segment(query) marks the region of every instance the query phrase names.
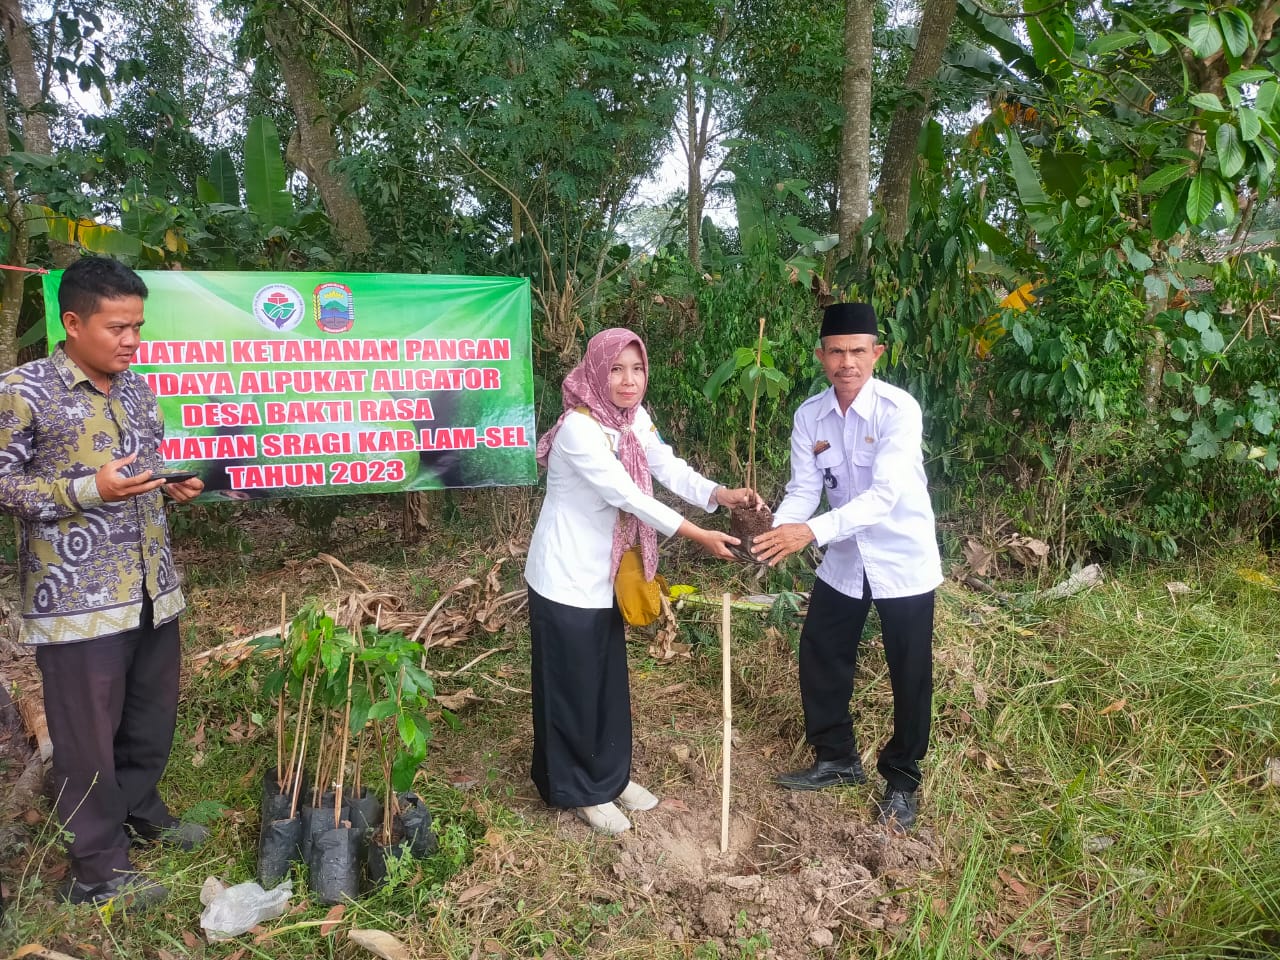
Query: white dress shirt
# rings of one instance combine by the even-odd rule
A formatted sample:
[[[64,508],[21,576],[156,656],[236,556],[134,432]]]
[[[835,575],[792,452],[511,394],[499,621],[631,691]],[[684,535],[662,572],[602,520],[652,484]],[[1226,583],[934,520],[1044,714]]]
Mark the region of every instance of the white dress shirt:
[[[922,456],[922,417],[919,405],[907,392],[871,377],[842,415],[833,387],[808,400],[796,411],[791,441],[791,477],[785,497],[774,516],[774,525],[807,521],[819,546],[827,549],[816,576],[846,596],[862,599],[864,571],[874,598],[896,598],[928,593],[942,582],[941,564]],[[825,487],[831,510],[813,518]]]
[[[613,533],[619,509],[634,515],[666,537],[676,533],[684,518],[675,510],[642,492],[616,457],[619,434],[588,415],[574,411],[567,416],[555,438],[548,460],[546,493],[529,548],[524,574],[527,584],[540,595],[555,602],[586,609],[610,608],[615,600],[610,568]],[[689,503],[710,512],[717,509],[713,497],[717,484],[699,474],[662,441],[645,408],[638,408],[631,428],[643,446],[652,477]]]

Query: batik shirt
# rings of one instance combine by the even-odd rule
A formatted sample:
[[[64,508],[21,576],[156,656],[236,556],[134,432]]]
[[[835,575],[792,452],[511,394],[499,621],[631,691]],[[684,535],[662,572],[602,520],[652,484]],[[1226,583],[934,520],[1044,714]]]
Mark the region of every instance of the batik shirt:
[[[145,592],[152,599],[154,624],[175,618],[185,606],[170,551],[162,494],[157,490],[119,502],[106,502],[99,496],[94,473],[109,461],[137,452],[138,458],[121,471],[131,475],[163,466],[158,450],[163,434],[163,424],[155,396],[142,378],[128,370],[112,377],[109,394],[103,394],[59,346],[53,356],[17,367],[0,378],[0,510],[21,520],[18,560],[23,609],[22,642],[30,644],[64,643],[107,636],[139,627]]]

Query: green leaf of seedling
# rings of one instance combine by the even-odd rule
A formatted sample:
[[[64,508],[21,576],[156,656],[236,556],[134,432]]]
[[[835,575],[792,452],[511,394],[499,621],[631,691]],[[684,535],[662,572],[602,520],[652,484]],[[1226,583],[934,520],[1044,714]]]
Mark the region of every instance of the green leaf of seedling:
[[[368,716],[371,721],[381,721],[397,713],[397,703],[392,699],[384,699],[373,704],[370,708]]]
[[[411,718],[407,712],[402,712],[396,717],[397,731],[401,742],[407,749],[413,746],[417,732],[416,727]]]
[[[412,678],[418,693],[418,698],[424,702],[431,699],[435,694],[433,679],[416,665],[406,663],[404,667],[406,678]]]
[[[1171,50],[1171,45],[1165,37],[1152,30],[1148,29],[1144,31],[1144,35],[1152,54],[1158,57],[1163,56]]]
[[[249,646],[257,653],[262,653],[281,649],[283,645],[281,637],[278,633],[270,635],[252,638],[249,642]]]
[[[1257,411],[1252,418],[1252,424],[1255,431],[1264,436],[1268,436],[1273,432],[1275,422],[1274,415],[1268,411]]]
[[[1211,388],[1207,385],[1202,384],[1194,386],[1192,393],[1197,405],[1202,406],[1206,405],[1211,398]]]
[[[456,731],[462,729],[462,724],[460,720],[454,712],[441,707],[440,714],[441,718],[451,730]]]
[[[417,770],[422,758],[417,757],[407,752],[398,752],[393,760],[392,773],[392,786],[398,792],[408,791],[412,786]]]

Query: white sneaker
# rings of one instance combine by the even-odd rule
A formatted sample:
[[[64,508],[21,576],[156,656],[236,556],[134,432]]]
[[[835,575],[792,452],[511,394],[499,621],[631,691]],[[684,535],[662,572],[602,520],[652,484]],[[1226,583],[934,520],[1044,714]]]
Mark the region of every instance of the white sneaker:
[[[617,799],[617,804],[625,810],[634,811],[649,811],[658,805],[659,799],[648,790],[633,781],[629,781],[628,785]]]
[[[631,828],[631,824],[627,817],[612,802],[599,805],[575,808],[574,813],[595,831],[605,835],[612,836],[620,834]]]

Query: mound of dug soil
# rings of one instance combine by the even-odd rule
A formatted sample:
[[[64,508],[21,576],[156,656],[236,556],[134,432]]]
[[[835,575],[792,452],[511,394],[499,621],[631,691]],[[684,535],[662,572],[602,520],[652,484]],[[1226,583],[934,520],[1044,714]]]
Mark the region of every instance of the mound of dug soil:
[[[641,893],[665,917],[664,931],[674,942],[715,942],[722,956],[737,956],[749,947],[756,957],[786,960],[832,953],[846,926],[877,930],[898,925],[904,912],[889,892],[939,863],[929,837],[900,837],[887,832],[859,807],[830,793],[798,794],[760,783],[735,799],[731,814],[729,851],[721,855],[719,798],[713,790],[698,790],[700,796],[666,799],[652,812],[633,814],[634,829],[621,837],[619,858],[611,867],[618,882]]]

